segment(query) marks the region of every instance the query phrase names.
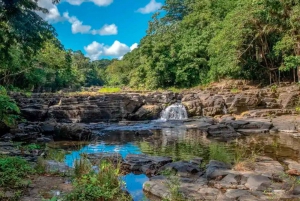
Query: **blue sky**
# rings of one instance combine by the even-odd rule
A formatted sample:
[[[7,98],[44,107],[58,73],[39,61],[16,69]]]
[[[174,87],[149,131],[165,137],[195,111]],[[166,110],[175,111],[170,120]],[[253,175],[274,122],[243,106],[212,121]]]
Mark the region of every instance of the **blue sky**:
[[[148,27],[148,22],[151,18],[152,14],[162,6],[164,0],[63,0],[57,5],[53,5],[50,0],[40,0],[39,5],[49,10],[48,14],[39,13],[41,16],[48,21],[55,27],[58,34],[58,37],[66,49],[80,50],[87,56],[94,60],[104,58],[120,58],[126,53],[137,47],[138,43],[145,34]]]

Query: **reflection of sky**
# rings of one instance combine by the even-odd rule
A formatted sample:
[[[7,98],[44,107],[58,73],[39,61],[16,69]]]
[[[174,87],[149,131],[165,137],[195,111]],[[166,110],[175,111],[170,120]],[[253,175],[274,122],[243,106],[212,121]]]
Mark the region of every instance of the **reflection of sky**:
[[[128,174],[122,177],[123,181],[125,181],[126,185],[126,188],[129,192],[133,198],[134,201],[138,201],[145,200],[145,197],[142,188],[144,182],[148,181],[148,177],[147,176],[143,174],[139,175],[135,175],[131,173],[132,174]]]
[[[133,143],[129,143],[121,145],[106,145],[105,143],[101,143],[99,144],[92,144],[85,146],[81,149],[77,151],[74,151],[66,156],[65,158],[65,162],[68,166],[72,167],[74,163],[75,160],[80,158],[80,154],[85,153],[91,154],[96,153],[106,152],[111,153],[120,153],[124,159],[127,155],[128,154],[140,154],[141,152],[138,146],[134,145]]]
[[[120,153],[124,159],[128,154],[140,154],[141,152],[138,146],[134,145],[133,143],[129,143],[121,145],[106,145],[105,143],[101,143],[99,144],[93,144],[85,146],[81,149],[77,151],[74,151],[69,154],[65,156],[65,162],[68,166],[72,167],[74,163],[74,161],[80,158],[80,154],[84,153],[88,153],[88,154],[105,152],[114,153]],[[126,188],[131,195],[133,197],[134,201],[139,201],[144,199],[144,196],[142,188],[143,183],[148,180],[147,176],[143,174],[139,175],[130,174],[123,176],[122,177],[123,181],[127,182],[126,183]]]

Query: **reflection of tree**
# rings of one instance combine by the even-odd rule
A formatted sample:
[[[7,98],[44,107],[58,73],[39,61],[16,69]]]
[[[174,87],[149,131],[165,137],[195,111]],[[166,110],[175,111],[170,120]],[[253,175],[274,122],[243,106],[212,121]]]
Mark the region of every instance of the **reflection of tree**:
[[[195,129],[188,129],[190,130],[179,128],[165,128],[161,130],[154,131],[154,135],[146,141],[144,141],[137,143],[143,153],[150,154],[148,155],[169,156],[176,160],[189,160],[196,157],[202,157],[208,160],[209,154],[209,150],[207,141],[200,131]]]

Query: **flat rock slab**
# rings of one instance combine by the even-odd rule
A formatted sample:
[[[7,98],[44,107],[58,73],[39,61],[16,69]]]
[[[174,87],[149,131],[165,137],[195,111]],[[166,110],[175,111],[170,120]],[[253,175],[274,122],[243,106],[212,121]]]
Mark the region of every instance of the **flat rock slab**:
[[[148,170],[149,171],[152,173],[160,168],[166,164],[173,162],[171,157],[150,156],[148,156],[144,154],[128,154],[123,163],[122,164],[122,168],[124,171],[133,172],[144,172],[145,174],[149,174]]]
[[[160,171],[162,171],[169,170],[174,171],[177,173],[175,174],[182,177],[183,176],[184,176],[188,177],[194,174],[196,174],[201,171],[200,168],[200,166],[198,164],[192,163],[185,161],[177,161],[179,162],[175,162],[169,163],[160,168],[159,172]]]
[[[254,171],[259,174],[261,174],[265,176],[267,176],[271,178],[275,176],[281,176],[284,172],[284,168],[279,162],[272,159],[273,158],[265,157],[259,157],[255,160],[258,162],[255,162],[255,167]]]

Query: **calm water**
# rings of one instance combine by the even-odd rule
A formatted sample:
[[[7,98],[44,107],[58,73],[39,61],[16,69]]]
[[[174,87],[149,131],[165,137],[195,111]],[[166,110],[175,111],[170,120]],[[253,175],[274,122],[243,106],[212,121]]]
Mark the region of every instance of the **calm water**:
[[[291,158],[295,160],[300,160],[300,139],[294,138],[285,134],[272,135],[264,134],[245,137],[238,139],[232,139],[226,142],[218,140],[210,139],[206,138],[202,132],[196,129],[188,129],[178,126],[167,128],[141,130],[140,128],[136,130],[132,129],[126,130],[127,129],[108,130],[103,133],[97,142],[91,142],[87,145],[82,145],[80,149],[71,147],[71,153],[65,156],[65,163],[70,166],[73,166],[75,160],[80,158],[80,154],[85,153],[116,152],[121,154],[124,159],[129,154],[138,154],[143,153],[151,155],[164,156],[171,156],[175,160],[189,160],[195,157],[203,157],[205,161],[209,161],[213,153],[211,147],[212,144],[222,148],[222,152],[225,152],[233,158],[237,155],[241,155],[242,151],[244,155],[253,153],[265,155],[269,156],[280,161],[287,158]],[[126,184],[127,189],[135,201],[146,200],[142,190],[143,183],[149,179],[144,175],[129,174],[122,177]]]

